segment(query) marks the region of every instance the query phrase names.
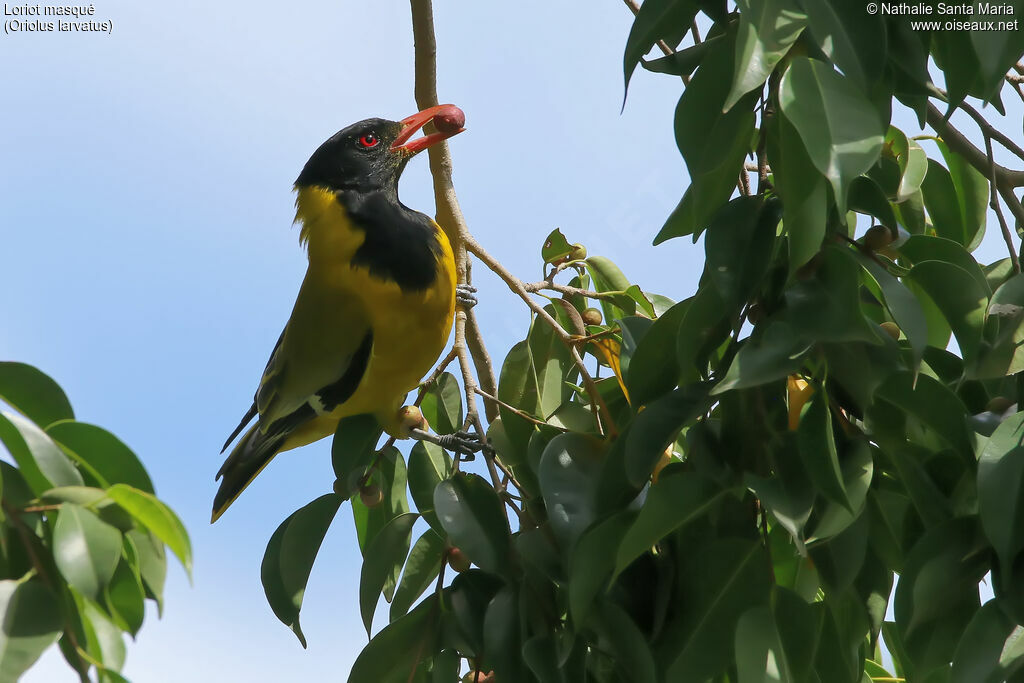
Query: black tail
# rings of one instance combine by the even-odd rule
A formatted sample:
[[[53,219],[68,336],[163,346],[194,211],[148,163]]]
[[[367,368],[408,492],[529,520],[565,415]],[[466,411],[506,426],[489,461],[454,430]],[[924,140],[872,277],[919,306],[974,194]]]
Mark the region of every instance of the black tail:
[[[275,456],[286,439],[286,434],[264,434],[257,423],[241,439],[220,469],[217,475],[218,479],[223,478],[214,500],[211,523],[215,522],[249,484]]]

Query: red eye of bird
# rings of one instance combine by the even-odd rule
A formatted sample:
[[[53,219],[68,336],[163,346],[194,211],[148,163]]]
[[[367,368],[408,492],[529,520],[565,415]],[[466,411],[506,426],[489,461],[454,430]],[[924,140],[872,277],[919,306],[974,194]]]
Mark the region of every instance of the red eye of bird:
[[[364,135],[359,138],[359,143],[362,147],[366,148],[370,148],[374,147],[379,143],[379,139],[374,134],[370,133],[371,134]]]

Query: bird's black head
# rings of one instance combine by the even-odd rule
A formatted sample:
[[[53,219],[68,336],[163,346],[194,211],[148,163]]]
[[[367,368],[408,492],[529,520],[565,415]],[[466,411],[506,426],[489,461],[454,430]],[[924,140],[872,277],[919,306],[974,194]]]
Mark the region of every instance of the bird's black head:
[[[462,132],[465,116],[455,105],[439,105],[422,111],[399,122],[376,118],[366,119],[342,129],[322,144],[309,159],[295,182],[296,187],[318,186],[335,191],[347,190],[366,191],[397,188],[397,183],[406,163],[413,155],[442,140]],[[414,139],[409,139],[421,128],[432,119],[438,132]]]

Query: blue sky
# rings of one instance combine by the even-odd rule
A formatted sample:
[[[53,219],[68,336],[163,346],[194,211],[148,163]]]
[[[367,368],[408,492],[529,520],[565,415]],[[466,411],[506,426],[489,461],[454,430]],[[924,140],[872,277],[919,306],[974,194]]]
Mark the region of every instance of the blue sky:
[[[292,181],[316,146],[339,128],[367,116],[398,118],[413,113],[411,26],[406,2],[210,3],[188,0],[173,5],[107,0],[96,4],[96,20],[113,20],[112,35],[24,34],[0,36],[4,106],[0,111],[2,239],[0,357],[35,364],[65,386],[79,418],[113,430],[141,456],[163,498],[180,514],[191,532],[195,554],[195,585],[175,566],[170,572],[162,621],[152,611],[136,643],[130,643],[125,674],[135,682],[343,679],[365,640],[356,602],[360,560],[349,509],[343,507],[321,551],[308,586],[302,620],[310,646],[306,652],[271,613],[259,582],[259,566],[269,535],[289,513],[331,488],[332,478],[327,441],[277,458],[214,527],[208,523],[221,444],[248,405],[267,356],[289,313],[306,265],[293,219]],[[523,279],[540,279],[540,243],[555,226],[596,254],[609,255],[645,289],[680,299],[692,294],[702,267],[702,247],[680,238],[654,249],[649,243],[687,186],[685,167],[674,146],[671,118],[682,84],[670,77],[638,71],[622,114],[621,55],[632,17],[620,2],[587,3],[584,10],[536,0],[507,5],[437,1],[439,97],[465,109],[468,131],[452,141],[457,189],[471,229],[484,246]],[[482,302],[477,310],[496,364],[527,329],[528,311],[480,265],[474,271]],[[404,203],[433,214],[426,158],[410,163],[400,188]],[[34,682],[73,680],[54,650],[24,680]],[[982,261],[1003,255],[992,221]],[[1020,101],[1007,97],[1013,134],[1021,119]],[[913,119],[898,111],[895,122],[910,134],[918,132]]]

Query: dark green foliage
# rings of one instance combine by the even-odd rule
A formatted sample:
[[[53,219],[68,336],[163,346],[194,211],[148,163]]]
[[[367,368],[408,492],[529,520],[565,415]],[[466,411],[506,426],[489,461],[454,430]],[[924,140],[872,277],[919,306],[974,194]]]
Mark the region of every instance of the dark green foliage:
[[[335,444],[336,471],[353,503],[364,561],[360,608],[368,629],[379,595],[392,602],[389,624],[371,638],[348,680],[453,681],[459,667],[494,673],[499,683],[665,681],[860,683],[869,680],[962,681],[1022,680],[1024,652],[1024,424],[1016,408],[1024,383],[1024,281],[1007,260],[981,265],[973,254],[986,232],[987,174],[939,140],[940,158],[929,158],[920,142],[889,124],[894,98],[913,108],[924,122],[929,97],[946,109],[971,96],[999,107],[1000,78],[1024,52],[1023,35],[909,31],[907,17],[877,14],[841,0],[738,0],[736,9],[718,1],[646,0],[630,32],[623,61],[627,83],[641,62],[647,70],[689,78],[675,113],[674,136],[692,183],[653,240],[703,234],[706,264],[697,292],[670,292],[679,302],[645,291],[605,256],[591,255],[556,229],[541,245],[541,268],[575,289],[545,305],[596,377],[593,396],[560,333],[539,315],[500,365],[498,417],[486,431],[498,461],[491,478],[465,472],[466,463],[428,444],[416,444],[407,461],[393,448],[373,454],[378,433],[367,423],[356,448]],[[424,412],[438,431],[453,431],[463,420],[463,399],[453,376],[444,375],[425,391]],[[80,486],[62,462],[52,458],[24,476],[27,490],[49,476]],[[114,572],[117,557],[97,554],[83,586]],[[366,480],[382,487],[384,502],[369,509],[355,493]],[[928,58],[944,73],[948,103],[929,81]],[[665,58],[641,61],[659,39],[680,50]],[[697,44],[686,34],[694,16],[713,26]],[[747,185],[738,182],[745,159],[763,163]],[[978,585],[989,572],[995,597],[982,605]],[[322,538],[321,524],[302,557],[311,561]],[[283,621],[296,624],[298,604],[289,601]],[[882,667],[882,649],[892,654],[894,673]],[[407,486],[423,523],[408,508]]]
[[[67,397],[53,380],[35,368],[21,363],[0,362],[0,397],[18,412],[0,411],[0,442],[17,466],[0,461],[0,612],[4,628],[0,638],[0,683],[15,682],[47,648],[60,639],[60,650],[82,681],[94,670],[100,681],[125,681],[119,674],[126,655],[123,632],[135,637],[143,623],[147,597],[161,607],[166,565],[165,546],[175,554],[190,574],[192,563],[190,540],[179,518],[155,496],[151,480],[135,454],[114,435],[96,426],[76,421]]]

